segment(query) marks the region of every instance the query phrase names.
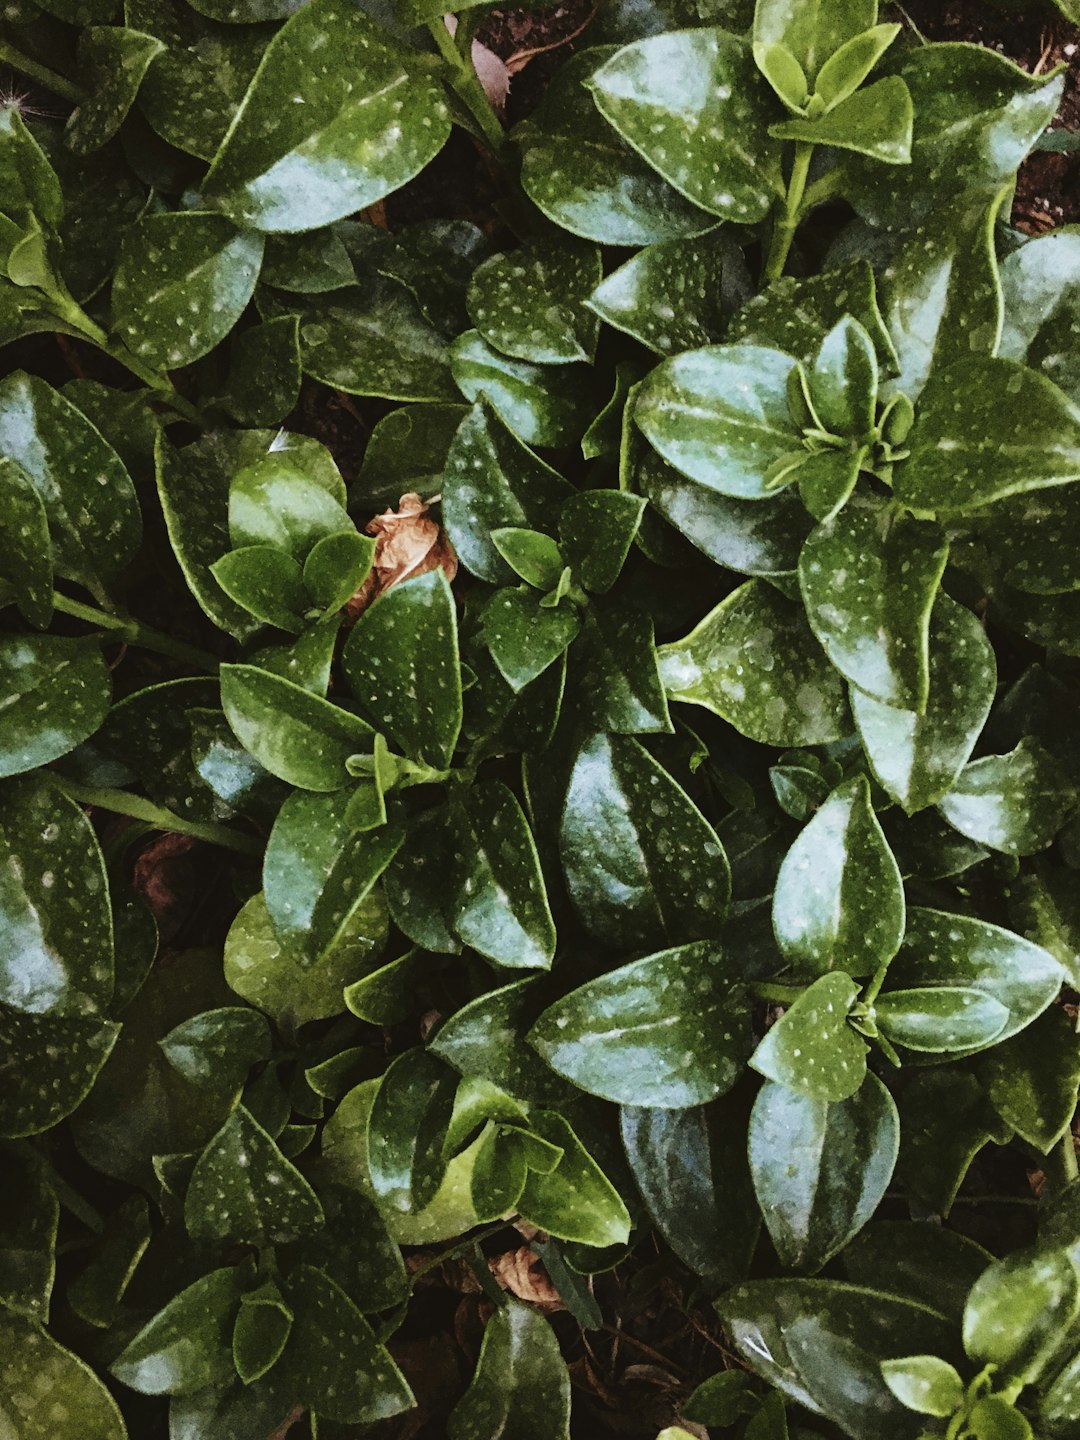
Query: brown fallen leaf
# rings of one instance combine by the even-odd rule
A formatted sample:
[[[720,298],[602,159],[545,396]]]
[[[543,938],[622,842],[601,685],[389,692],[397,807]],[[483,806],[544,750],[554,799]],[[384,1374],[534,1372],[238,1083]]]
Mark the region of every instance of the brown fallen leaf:
[[[456,577],[458,561],[446,535],[429,515],[430,506],[415,492],[401,495],[397,511],[389,510],[372,518],[365,529],[377,540],[372,570],[345,608],[347,623],[352,624],[379,595],[401,581],[441,568],[451,582]]]
[[[560,1311],[565,1308],[540,1259],[530,1247],[524,1246],[489,1259],[488,1263],[493,1276],[503,1289],[508,1290],[518,1298],[546,1312]]]
[[[194,877],[187,858],[197,842],[191,837],[170,832],[162,834],[146,846],[135,860],[132,878],[132,888],[142,896],[153,913],[162,937],[168,940],[181,920],[189,902]]]

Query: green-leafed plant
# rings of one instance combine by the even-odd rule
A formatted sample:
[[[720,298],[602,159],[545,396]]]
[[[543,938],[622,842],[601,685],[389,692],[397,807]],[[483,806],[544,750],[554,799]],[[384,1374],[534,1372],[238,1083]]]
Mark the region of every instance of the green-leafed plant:
[[[1065,82],[966,43],[927,44],[865,0],[606,0],[528,118],[505,131],[470,61],[486,4],[463,8],[455,30],[424,0],[11,0],[0,16],[0,59],[69,104],[66,124],[0,103],[0,342],[13,344],[0,398],[0,1435],[18,1440],[221,1440],[388,1435],[415,1400],[396,1348],[419,1282],[446,1254],[470,1256],[493,1306],[469,1383],[433,1425],[452,1440],[568,1440],[575,1328],[615,1324],[600,1276],[615,1267],[717,1312],[736,1364],[674,1398],[667,1437],[704,1424],[747,1440],[1080,1437],[1080,1191],[1072,1135],[1080,1062],[1068,992],[1080,984],[1080,559],[1080,231],[1028,239],[1007,224],[1016,170],[1055,116]],[[1007,1175],[1046,1171],[1040,1226],[971,1238],[947,1219],[974,1159],[992,1141]],[[473,213],[395,224],[395,191],[419,194],[455,125],[485,153],[497,189]],[[479,1246],[517,1217],[570,1311],[566,1324],[498,1291]],[[208,893],[169,895],[155,831],[190,841]],[[363,455],[325,419],[343,400],[367,428]],[[386,541],[409,517],[428,538],[405,556]]]

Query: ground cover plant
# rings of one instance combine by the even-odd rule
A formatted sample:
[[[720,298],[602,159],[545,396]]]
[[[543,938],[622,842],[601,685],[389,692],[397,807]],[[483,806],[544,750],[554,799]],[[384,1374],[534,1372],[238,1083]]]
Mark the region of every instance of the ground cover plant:
[[[606,0],[517,124],[498,115],[483,4],[446,19],[424,0],[10,0],[0,15],[0,58],[33,87],[0,110],[0,927],[0,1435],[18,1440],[276,1440],[288,1436],[542,1440],[601,1435],[998,1440],[1080,1436],[1080,1187],[1072,1129],[1080,1075],[1080,806],[1080,228],[1030,235],[1010,223],[1018,168],[1036,147],[1062,155],[1063,69],[928,36],[867,0]],[[478,224],[446,203],[446,157],[480,172]],[[597,1356],[611,1340],[629,1350],[622,1405]]]

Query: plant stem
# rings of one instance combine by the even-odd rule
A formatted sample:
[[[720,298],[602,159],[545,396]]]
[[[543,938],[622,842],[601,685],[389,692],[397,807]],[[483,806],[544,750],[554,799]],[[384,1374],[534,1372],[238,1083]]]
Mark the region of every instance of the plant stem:
[[[801,212],[814,145],[807,142],[797,142],[789,181],[786,194],[784,212],[775,227],[764,273],[765,282],[771,282],[782,275],[788,259]]]
[[[747,988],[754,997],[760,999],[777,1003],[790,1004],[799,999],[807,987],[800,985],[790,985],[761,982],[751,982]]]
[[[242,834],[224,825],[188,821],[142,797],[118,789],[88,785],[58,775],[54,778],[60,790],[77,803],[101,808],[148,824],[158,830],[186,835],[247,855],[262,856],[264,843],[256,837]]]
[[[1053,1181],[1056,1187],[1063,1188],[1080,1178],[1080,1171],[1071,1126],[1061,1138],[1057,1145],[1046,1158],[1045,1168],[1048,1175]]]
[[[874,974],[868,987],[861,997],[862,1003],[869,1007],[873,1005],[884,983],[891,960],[891,957],[880,965]]]
[[[508,145],[506,134],[487,97],[473,67],[470,55],[462,55],[442,18],[438,17],[428,22],[428,28],[440,53],[452,71],[452,86],[475,120],[494,155],[502,162],[507,159]]]
[[[4,41],[0,41],[0,62],[32,79],[48,90],[73,104],[77,105],[87,98],[86,93],[77,85],[63,76],[25,55],[15,47]]]
[[[118,616],[69,598],[54,590],[53,603],[56,610],[94,625],[114,631],[130,644],[161,654],[193,666],[211,675],[217,675],[219,661],[208,652],[175,639],[130,617]]]

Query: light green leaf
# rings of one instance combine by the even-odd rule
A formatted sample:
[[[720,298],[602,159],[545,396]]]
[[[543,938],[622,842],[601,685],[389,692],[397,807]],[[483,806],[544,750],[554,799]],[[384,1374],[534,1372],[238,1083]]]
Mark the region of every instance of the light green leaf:
[[[672,776],[634,738],[596,734],[582,747],[573,766],[561,821],[560,848],[567,887],[581,922],[592,936],[619,951],[681,944],[713,936],[720,930],[730,893],[730,874],[723,848],[714,831]]]
[[[433,966],[432,958],[419,948],[415,947],[345,987],[344,998],[348,1009],[359,1018],[371,1024],[388,1025],[399,1023],[411,1013],[418,988],[423,985]]]
[[[783,478],[796,480],[800,499],[808,512],[816,519],[822,522],[830,521],[844,506],[854,490],[868,453],[865,447],[855,451],[826,450],[790,457],[798,460],[797,466],[784,474]]]
[[[835,970],[818,978],[767,1031],[750,1060],[751,1067],[768,1078],[816,1099],[827,1101],[844,1101],[856,1093],[865,1079],[867,1046],[848,1024],[848,1014],[859,993],[859,987],[847,973]]]
[[[536,1110],[530,1113],[530,1133],[562,1151],[562,1157],[552,1170],[545,1172],[535,1168],[528,1169],[525,1186],[518,1200],[518,1209],[523,1218],[557,1238],[598,1249],[627,1243],[631,1226],[630,1215],[617,1191],[563,1116],[555,1111]]]
[[[106,1387],[86,1362],[56,1342],[38,1326],[7,1311],[0,1311],[0,1392],[5,1395],[4,1418],[14,1440],[108,1440],[127,1440],[128,1434],[119,1408]]]
[[[371,570],[376,544],[374,539],[349,530],[326,536],[316,542],[304,563],[303,577],[306,588],[314,604],[325,613],[332,614],[344,608],[359,589]]]
[[[568,483],[533,454],[493,410],[482,402],[474,406],[459,427],[447,454],[443,482],[443,517],[447,533],[462,563],[476,576],[492,584],[512,584],[516,576],[496,545],[492,532],[507,528],[552,529],[556,510],[574,492]]]
[[[455,604],[446,575],[439,568],[391,587],[364,612],[350,634],[341,659],[349,687],[378,727],[412,758],[436,767],[449,766],[461,727],[462,707]]]
[[[993,651],[976,616],[941,592],[931,611],[929,638],[929,685],[924,713],[889,706],[853,687],[851,694],[852,710],[868,760],[878,781],[909,814],[937,802],[950,790],[969,757],[988,714],[996,686],[996,663]]]
[[[986,1268],[969,1293],[963,1320],[963,1340],[966,1353],[977,1364],[993,1363],[1010,1377],[1027,1384],[1038,1379],[1080,1309],[1080,1279],[1067,1251],[1059,1249],[1016,1252]]]
[[[509,428],[527,444],[554,447],[574,443],[584,431],[592,413],[588,392],[582,385],[583,377],[572,365],[541,366],[501,355],[490,347],[476,329],[460,334],[450,348],[451,372],[461,392],[471,403],[485,397]]]
[[[437,81],[408,66],[380,27],[362,12],[337,0],[310,0],[274,37],[204,183],[204,198],[247,227],[267,231],[314,230],[372,204],[410,180],[439,152],[449,133],[449,111]],[[292,103],[296,92],[304,103]]]
[[[748,1004],[736,966],[709,940],[659,952],[623,966],[584,984],[547,1008],[528,1034],[528,1040],[552,1068],[589,1093],[622,1104],[681,1109],[711,1100],[730,1089],[738,1078],[749,1050]]]
[[[0,1006],[0,1068],[9,1077],[0,1102],[0,1136],[17,1138],[47,1131],[76,1110],[91,1090],[116,1041],[120,1025],[90,1017],[28,1013]]]
[[[788,406],[788,387],[796,362],[788,355],[756,345],[712,346],[684,353],[662,363],[641,383],[634,406],[634,419],[654,449],[681,472],[720,493],[747,499],[767,499],[776,487],[769,483],[768,472],[776,462],[800,446],[801,436]]]
[[[262,622],[293,633],[299,633],[304,627],[304,614],[308,607],[309,598],[300,564],[284,551],[274,546],[261,544],[241,547],[227,553],[210,567],[210,573],[227,597]]]
[[[373,730],[354,714],[277,675],[250,665],[226,665],[221,668],[222,707],[237,738],[271,774],[302,788],[322,792],[335,791],[351,783],[345,761],[356,753],[371,753]]]
[[[881,1369],[886,1384],[903,1406],[919,1413],[945,1418],[951,1417],[962,1406],[964,1398],[964,1384],[955,1367],[948,1362],[932,1355],[914,1355],[900,1359],[883,1361]]]
[[[570,1380],[558,1343],[546,1318],[537,1310],[509,1297],[503,1306],[495,1310],[487,1324],[476,1369],[469,1386],[447,1418],[448,1440],[496,1440],[511,1433],[525,1440],[569,1440]]]
[[[269,1134],[243,1106],[238,1106],[201,1154],[193,1169],[184,1204],[184,1223],[193,1239],[214,1242],[234,1242],[246,1244],[283,1243],[318,1228],[325,1222],[322,1208],[308,1182],[281,1152]]]
[[[4,212],[22,227],[28,225],[33,216],[42,224],[55,225],[60,221],[64,207],[64,199],[58,177],[44,152],[25,124],[18,105],[4,106],[0,119],[0,193],[4,194]]]
[[[129,1387],[145,1394],[189,1394],[229,1378],[232,1369],[231,1336],[233,1322],[243,1291],[252,1281],[248,1264],[214,1270],[179,1293],[133,1337],[110,1367],[114,1375]]]
[[[485,340],[504,354],[542,365],[594,359],[599,329],[598,319],[583,304],[602,276],[600,250],[567,242],[530,244],[519,250],[490,258],[473,273],[468,292],[468,315]]]
[[[814,529],[799,555],[799,581],[809,623],[833,665],[858,689],[883,704],[921,712],[927,704],[930,681],[929,635],[931,615],[948,555],[948,541],[939,525],[909,518],[867,496],[856,496],[841,512]]]
[[[444,1144],[454,1105],[459,1078],[442,1061],[422,1049],[412,1049],[392,1060],[375,1093],[369,1121],[369,1159],[371,1180],[381,1208],[411,1214],[421,1211],[435,1196],[446,1171]]]
[[[873,340],[859,321],[847,315],[826,335],[808,373],[809,390],[816,414],[826,430],[835,436],[863,440],[873,431],[875,421],[879,371]]]
[[[914,110],[910,91],[902,78],[891,75],[855,92],[817,119],[792,119],[770,127],[769,134],[775,138],[807,144],[829,146],[858,153],[881,164],[904,166],[910,164],[914,121]]]
[[[660,674],[669,698],[703,706],[726,719],[742,733],[762,743],[783,746],[827,744],[840,738],[848,728],[848,717],[841,679],[829,665],[807,625],[802,606],[791,603],[769,585],[752,580],[731,593],[683,639],[659,648]]]
[[[841,968],[854,976],[869,975],[898,950],[904,931],[905,903],[900,872],[873,810],[867,777],[858,774],[836,788],[795,840],[781,865],[773,898],[773,926],[780,949],[802,974]]]
[[[890,990],[875,1001],[875,1019],[884,1035],[895,1044],[914,1051],[941,1053],[982,1048],[991,1043],[1001,1034],[1010,1016],[1008,1008],[994,997],[972,987],[955,986]]]
[[[594,72],[618,51],[616,46],[597,46],[574,55],[557,71],[536,111],[515,132],[523,148],[522,183],[528,196],[546,216],[570,233],[602,244],[638,246],[701,233],[716,225],[715,217],[698,208],[672,187],[626,143],[597,110],[588,83]]]
[[[1027,855],[1047,848],[1077,804],[1075,789],[1063,780],[1059,762],[1037,739],[1027,736],[1007,755],[988,755],[965,766],[951,789],[939,802],[939,809],[952,826],[977,843],[1013,855]]]
[[[893,1098],[879,1079],[871,1074],[855,1095],[834,1103],[767,1080],[760,1090],[751,1115],[748,1141],[751,1171],[756,1195],[776,1251],[785,1268],[814,1272],[822,1268],[871,1219],[891,1180],[899,1147],[900,1121]]]
[[[1053,1005],[1017,1036],[988,1050],[978,1061],[978,1074],[998,1115],[1019,1135],[1046,1155],[1068,1130],[1075,1110],[1077,1091],[1080,1080],[1080,1047],[1071,1019],[1061,1007]]]
[[[319,538],[353,530],[344,508],[346,490],[335,466],[327,477],[301,452],[294,454],[287,449],[270,451],[237,471],[230,483],[228,513],[230,539],[234,547],[274,545],[301,561]]]
[[[783,44],[798,62],[810,81],[814,80],[836,51],[874,24],[877,18],[877,0],[814,0],[810,3],[801,3],[797,0],[757,0],[754,16],[753,37],[754,48],[775,44]]]
[[[1080,320],[1080,229],[1066,227],[1035,239],[1014,251],[1002,262],[1001,275],[1005,315],[998,354],[1037,369],[1060,387],[1074,403],[1080,404],[1080,370],[1073,345],[1062,345],[1062,336],[1074,335]]]
[[[589,82],[600,111],[630,144],[687,199],[724,218],[751,225],[765,217],[781,190],[779,147],[769,142],[766,130],[774,112],[772,99],[755,66],[749,45],[718,27],[657,34],[624,47],[596,71]]]

